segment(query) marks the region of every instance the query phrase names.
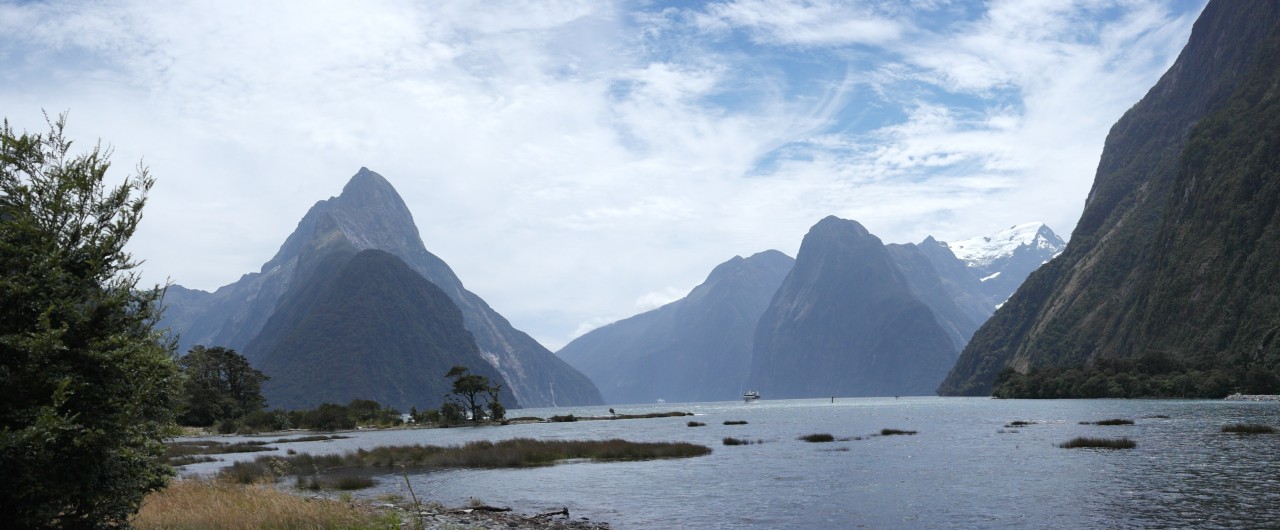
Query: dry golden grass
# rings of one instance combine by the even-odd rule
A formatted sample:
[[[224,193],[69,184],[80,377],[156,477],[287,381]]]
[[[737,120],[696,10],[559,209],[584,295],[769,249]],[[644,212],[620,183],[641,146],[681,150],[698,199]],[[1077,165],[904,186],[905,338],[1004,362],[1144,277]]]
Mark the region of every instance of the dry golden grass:
[[[167,489],[150,494],[145,500],[141,510],[130,522],[140,530],[163,529],[227,530],[270,528],[275,529],[351,529],[400,528],[394,515],[380,514],[365,506],[332,500],[314,500],[289,494],[263,485],[235,485],[226,483],[194,480],[182,480],[173,482]]]

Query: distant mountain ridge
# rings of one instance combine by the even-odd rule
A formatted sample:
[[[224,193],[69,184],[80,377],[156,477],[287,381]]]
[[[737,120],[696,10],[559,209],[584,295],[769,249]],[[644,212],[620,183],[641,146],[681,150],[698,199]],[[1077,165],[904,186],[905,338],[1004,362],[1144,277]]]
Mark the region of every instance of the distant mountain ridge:
[[[703,282],[682,299],[653,310],[595,329],[574,340],[556,353],[594,381],[608,403],[651,403],[660,399],[670,402],[718,401],[735,398],[740,393],[751,363],[752,339],[757,321],[795,260],[780,252],[771,250],[743,258],[739,256],[717,266]]]
[[[1111,128],[1083,214],[1063,255],[1031,275],[1019,290],[976,334],[939,390],[948,395],[988,395],[995,392],[1018,397],[1070,397],[1215,396],[1238,388],[1261,394],[1280,391],[1280,218],[1280,177],[1280,103],[1274,87],[1280,82],[1280,6],[1273,2],[1231,2],[1212,0],[1195,23],[1189,41],[1169,71]]]
[[[735,398],[745,389],[758,388],[770,397],[830,395],[813,389],[785,387],[786,382],[772,379],[775,374],[813,370],[849,380],[868,363],[841,358],[840,351],[855,338],[847,334],[852,320],[833,319],[826,325],[805,324],[802,336],[829,343],[826,353],[815,353],[813,358],[787,357],[753,378],[751,373],[762,314],[773,304],[795,261],[773,250],[745,258],[737,257],[716,267],[704,282],[683,299],[663,307],[604,326],[577,338],[556,353],[593,379],[609,403],[638,403],[658,401],[715,401]],[[1015,283],[1026,277],[1028,263],[1033,267],[1052,259],[1060,250],[1061,240],[1043,223],[1027,223],[990,236],[974,238],[962,244],[970,263],[956,257],[947,244],[930,237],[918,244],[883,244],[855,222],[830,217],[814,228],[823,232],[848,223],[851,230],[832,229],[844,235],[830,239],[832,248],[853,244],[840,238],[875,240],[846,255],[848,264],[879,259],[883,266],[881,281],[897,282],[899,303],[925,309],[912,326],[867,324],[860,328],[867,337],[878,333],[890,342],[918,335],[921,327],[936,326],[949,343],[933,345],[949,359],[935,363],[921,385],[873,386],[862,380],[857,388],[831,386],[830,391],[850,392],[842,395],[888,395],[931,392],[980,324],[1011,294],[1013,287],[993,286],[981,279],[995,274]],[[818,303],[821,296],[848,288],[844,283],[864,280],[856,272],[831,265],[824,280],[800,290],[791,303],[808,307]],[[833,305],[806,312],[806,318],[849,311]],[[838,301],[846,306],[866,305],[874,300],[855,296]],[[915,361],[905,355],[904,360],[885,358],[874,362],[909,365]],[[915,368],[902,366],[904,373]],[[868,287],[864,293],[879,292]]]
[[[281,299],[298,281],[309,281],[326,249],[364,250],[375,249],[387,251],[445,292],[461,311],[466,328],[473,335],[481,356],[501,374],[507,386],[521,406],[589,405],[604,403],[591,381],[551,353],[526,334],[516,329],[476,295],[466,290],[448,265],[425,249],[408,208],[393,187],[380,175],[362,167],[348,182],[339,196],[317,202],[305,215],[277,253],[259,272],[244,275],[240,280],[208,294],[175,286],[172,299],[166,298],[166,316],[162,323],[180,332],[180,347],[184,350],[195,344],[225,345],[245,352],[252,363],[262,351],[248,347],[276,310]],[[317,259],[306,259],[309,251]]]
[[[813,226],[802,242],[795,264],[757,324],[748,386],[772,397],[789,398],[828,396],[930,395],[955,359],[957,349],[929,306],[913,295],[912,288],[881,240],[854,221],[829,216]]]

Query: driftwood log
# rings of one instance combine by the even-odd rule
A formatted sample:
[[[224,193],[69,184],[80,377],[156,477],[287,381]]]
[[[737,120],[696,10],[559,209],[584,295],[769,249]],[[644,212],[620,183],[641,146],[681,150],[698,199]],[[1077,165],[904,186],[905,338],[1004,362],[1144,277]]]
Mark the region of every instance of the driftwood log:
[[[537,514],[526,518],[527,520],[531,520],[558,515],[562,515],[569,518],[569,512],[567,507],[560,509],[562,510]]]
[[[468,508],[454,510],[449,513],[462,514],[469,514],[475,511],[494,512],[508,512],[513,510],[509,507],[498,507],[487,505],[480,505],[478,506],[472,506]]]

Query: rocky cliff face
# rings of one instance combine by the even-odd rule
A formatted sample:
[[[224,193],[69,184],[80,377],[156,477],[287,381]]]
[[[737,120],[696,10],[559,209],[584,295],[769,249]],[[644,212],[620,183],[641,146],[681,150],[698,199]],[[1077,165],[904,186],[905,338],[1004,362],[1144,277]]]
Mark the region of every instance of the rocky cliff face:
[[[685,298],[651,311],[598,328],[572,341],[556,354],[590,377],[609,403],[651,403],[660,399],[670,402],[722,401],[736,399],[741,394],[751,363],[752,342],[757,322],[793,263],[793,259],[777,251],[766,251],[746,258],[736,257],[716,267],[702,284],[693,289]]]
[[[828,216],[813,227],[804,238],[796,262],[759,321],[755,335],[753,361],[747,385],[770,397],[787,398],[830,396],[931,395],[957,355],[952,339],[939,323],[928,305],[919,300],[881,241],[856,222]]]
[[[1081,367],[1153,355],[1202,370],[1251,369],[1276,363],[1277,285],[1276,163],[1275,68],[1280,11],[1277,3],[1212,1],[1195,24],[1190,40],[1169,72],[1111,129],[1083,215],[1062,256],[1033,273],[1011,299],[978,331],[939,390],[943,394],[990,395],[999,373],[1007,367],[1024,374],[1038,367]]]
[[[473,334],[483,356],[497,369],[521,406],[583,405],[604,403],[592,382],[515,327],[477,296],[466,289],[446,263],[425,249],[409,210],[391,185],[381,176],[363,167],[348,183],[339,196],[315,203],[275,255],[261,270],[205,296],[186,293],[168,304],[175,317],[161,323],[181,332],[180,348],[186,349],[195,344],[216,344],[244,350],[252,363],[257,352],[246,347],[273,314],[282,296],[297,282],[308,282],[315,261],[298,260],[307,249],[348,247],[353,250],[379,249],[390,253],[445,292],[461,310],[466,328]],[[182,301],[196,300],[200,307],[182,307]]]

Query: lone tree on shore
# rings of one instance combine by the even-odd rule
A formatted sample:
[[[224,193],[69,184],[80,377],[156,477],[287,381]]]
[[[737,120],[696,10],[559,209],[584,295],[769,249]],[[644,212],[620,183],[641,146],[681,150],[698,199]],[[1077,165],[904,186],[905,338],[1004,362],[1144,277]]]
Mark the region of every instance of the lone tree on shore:
[[[50,130],[43,134],[15,133],[6,119],[0,127],[0,390],[0,518],[11,528],[125,528],[147,493],[164,487],[174,471],[160,460],[163,439],[173,435],[179,376],[174,362],[172,341],[154,327],[159,315],[160,286],[140,289],[134,261],[123,249],[140,222],[146,195],[154,181],[143,166],[115,188],[104,184],[111,152],[96,145],[85,154],[71,154],[72,142],[64,136],[65,117],[47,121]]]
[[[498,397],[501,388],[501,384],[493,384],[485,377],[481,375],[468,373],[470,368],[463,366],[455,366],[444,376],[453,379],[452,394],[462,401],[462,406],[471,413],[471,422],[479,422],[484,416],[484,410],[487,406],[491,413],[491,419],[497,421],[502,419],[505,415],[505,407],[499,402]],[[482,397],[487,399],[487,403],[481,403]]]

